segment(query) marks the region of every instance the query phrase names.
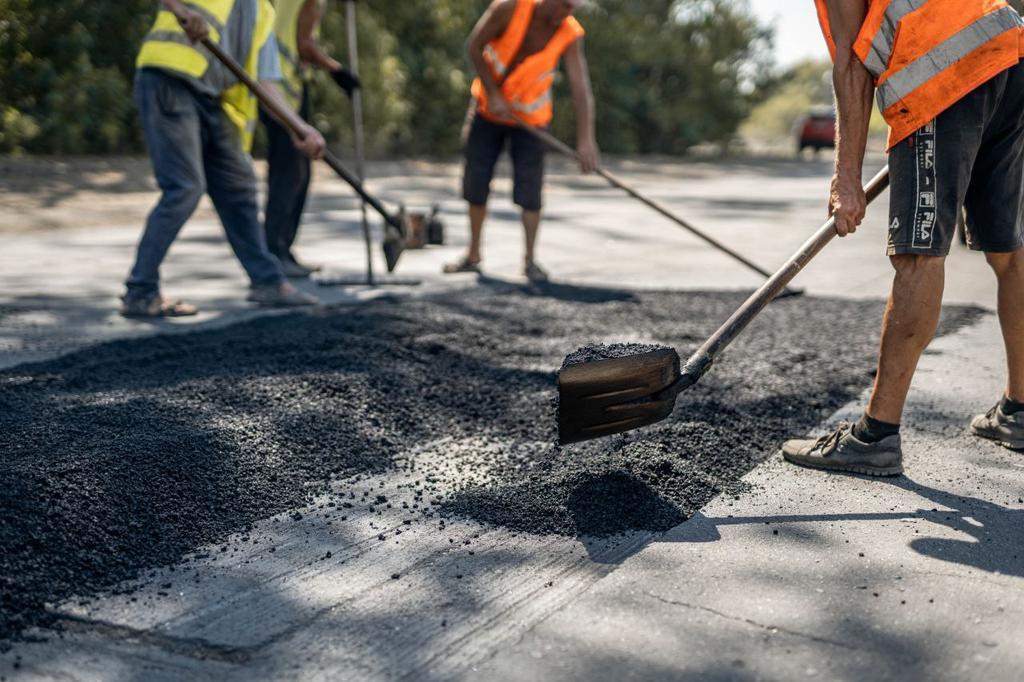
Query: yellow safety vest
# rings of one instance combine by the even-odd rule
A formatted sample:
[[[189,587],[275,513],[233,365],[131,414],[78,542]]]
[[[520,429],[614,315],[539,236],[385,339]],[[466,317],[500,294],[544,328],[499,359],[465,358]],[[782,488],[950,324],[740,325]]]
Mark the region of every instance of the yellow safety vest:
[[[136,68],[157,68],[182,74],[200,80],[208,70],[211,56],[205,49],[193,45],[173,14],[166,10],[161,10],[143,44],[136,62]],[[258,100],[241,82],[221,94],[222,106],[227,116],[237,128],[243,151],[251,151],[258,114]],[[274,22],[274,9],[269,0],[259,0],[257,20],[248,57],[242,66],[251,77],[258,78],[258,54],[271,35]],[[210,40],[220,45],[222,31],[237,0],[191,0],[185,5],[203,15],[210,27]]]
[[[296,112],[301,106],[303,87],[312,76],[312,71],[304,65],[299,55],[298,44],[298,23],[301,12],[308,0],[275,0],[276,17],[274,29],[278,42],[280,54],[280,62],[283,75],[282,87],[286,99]],[[318,38],[320,29],[319,23],[314,30],[314,38]],[[318,0],[323,12],[324,0]]]

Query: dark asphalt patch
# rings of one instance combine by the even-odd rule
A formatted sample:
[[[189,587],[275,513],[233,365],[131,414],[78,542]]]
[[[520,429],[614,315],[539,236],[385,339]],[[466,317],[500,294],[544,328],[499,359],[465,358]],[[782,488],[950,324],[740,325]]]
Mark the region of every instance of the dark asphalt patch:
[[[0,640],[47,621],[44,604],[98,593],[149,568],[179,561],[188,552],[249,528],[253,522],[302,505],[331,482],[348,481],[397,469],[415,472],[422,496],[417,514],[461,516],[535,533],[606,535],[633,529],[663,530],[679,523],[719,492],[733,490],[738,478],[792,433],[802,434],[870,384],[881,304],[801,298],[774,303],[703,382],[681,397],[673,418],[644,431],[562,449],[554,447],[556,424],[551,408],[556,372],[566,352],[588,343],[632,341],[670,345],[686,355],[742,302],[741,295],[717,293],[634,293],[558,286],[534,296],[496,286],[447,296],[259,320],[219,330],[105,344],[50,362],[0,371]],[[417,461],[416,447],[444,438],[446,466],[433,472],[428,461]],[[972,322],[979,311],[947,308],[944,330]],[[365,495],[345,501],[345,510],[381,503]]]

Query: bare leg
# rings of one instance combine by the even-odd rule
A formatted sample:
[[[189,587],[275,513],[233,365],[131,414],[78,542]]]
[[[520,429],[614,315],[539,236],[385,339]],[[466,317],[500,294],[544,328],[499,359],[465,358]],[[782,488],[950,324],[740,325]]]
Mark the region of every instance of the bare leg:
[[[525,261],[527,265],[533,263],[535,259],[535,247],[540,225],[541,215],[539,211],[532,211],[524,210],[522,213],[522,220],[525,232]]]
[[[482,259],[481,253],[482,239],[482,231],[487,214],[487,205],[476,205],[470,204],[469,208],[470,230],[471,228],[469,251],[468,249],[467,260],[471,263],[479,263]]]
[[[899,424],[914,373],[922,353],[934,336],[939,321],[944,283],[944,257],[899,255],[890,258],[896,272],[882,327],[881,347],[876,378],[866,414],[875,419],[892,424]]]
[[[1007,396],[1013,400],[1024,401],[1024,307],[1020,304],[1024,297],[1024,248],[1011,253],[990,253],[985,255],[995,272],[998,280],[998,312],[1006,349],[1008,368]]]

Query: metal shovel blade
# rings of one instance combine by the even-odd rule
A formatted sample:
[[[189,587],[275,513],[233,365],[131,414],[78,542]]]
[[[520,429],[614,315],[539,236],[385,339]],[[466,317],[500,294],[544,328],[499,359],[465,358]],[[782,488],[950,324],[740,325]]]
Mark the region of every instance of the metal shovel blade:
[[[398,215],[385,222],[384,229],[383,250],[388,272],[393,273],[406,246],[408,231],[406,224],[406,215],[403,207]]]
[[[680,375],[680,358],[673,349],[663,348],[624,357],[597,360],[563,367],[559,375],[559,403],[558,407],[559,443],[566,444],[620,433],[663,421],[673,412],[676,394],[672,391],[667,398],[658,395],[675,384]]]

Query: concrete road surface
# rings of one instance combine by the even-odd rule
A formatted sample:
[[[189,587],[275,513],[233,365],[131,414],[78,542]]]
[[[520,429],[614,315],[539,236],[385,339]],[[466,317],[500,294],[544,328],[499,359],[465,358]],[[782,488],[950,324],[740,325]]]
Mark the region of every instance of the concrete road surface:
[[[427,525],[403,534],[401,553],[377,539],[401,526],[399,515],[356,515],[328,529],[315,513],[331,496],[257,526],[279,549],[270,559],[236,535],[221,547],[199,548],[190,562],[141,577],[131,594],[53,604],[65,632],[0,653],[0,678],[21,680],[536,679],[873,679],[1018,680],[1024,664],[1024,456],[979,442],[964,433],[967,419],[1000,397],[1004,359],[996,318],[989,313],[978,324],[935,342],[922,361],[905,422],[908,476],[889,482],[795,470],[774,457],[748,475],[749,492],[715,500],[692,519],[664,534],[635,533],[606,540],[527,536],[465,522],[448,527],[476,549],[472,554],[438,548]],[[243,304],[245,281],[207,207],[186,229],[165,267],[166,294],[199,303],[205,313],[193,322],[129,323],[112,312],[153,190],[138,164],[66,166],[62,175],[29,192],[24,177],[49,177],[38,162],[4,162],[0,231],[0,368],[43,359],[98,341],[226,324],[261,314]],[[595,178],[583,178],[556,163],[549,187],[540,258],[556,279],[574,283],[662,289],[749,289],[761,283],[755,275]],[[756,160],[713,163],[618,162],[613,169],[769,270],[780,265],[822,221],[829,166],[825,161]],[[473,287],[473,276],[441,277],[440,265],[460,254],[466,230],[454,166],[410,163],[371,167],[372,187],[387,199],[421,207],[440,201],[448,228],[449,246],[405,254],[400,273],[422,278],[423,286],[400,295]],[[885,199],[856,236],[830,246],[795,282],[813,295],[884,298],[891,275],[884,253]],[[337,179],[318,177],[299,252],[337,274],[361,271],[357,202]],[[521,232],[504,182],[498,186],[486,239],[486,271],[507,280],[521,276]],[[994,307],[994,284],[982,257],[955,248],[949,260],[946,301]],[[383,293],[359,288],[321,288],[304,285],[331,302],[366,299]],[[167,577],[186,571],[202,580],[168,592]],[[368,485],[400,495],[398,476],[387,473]],[[825,423],[859,415],[854,403]],[[440,440],[420,456],[444,458]]]

